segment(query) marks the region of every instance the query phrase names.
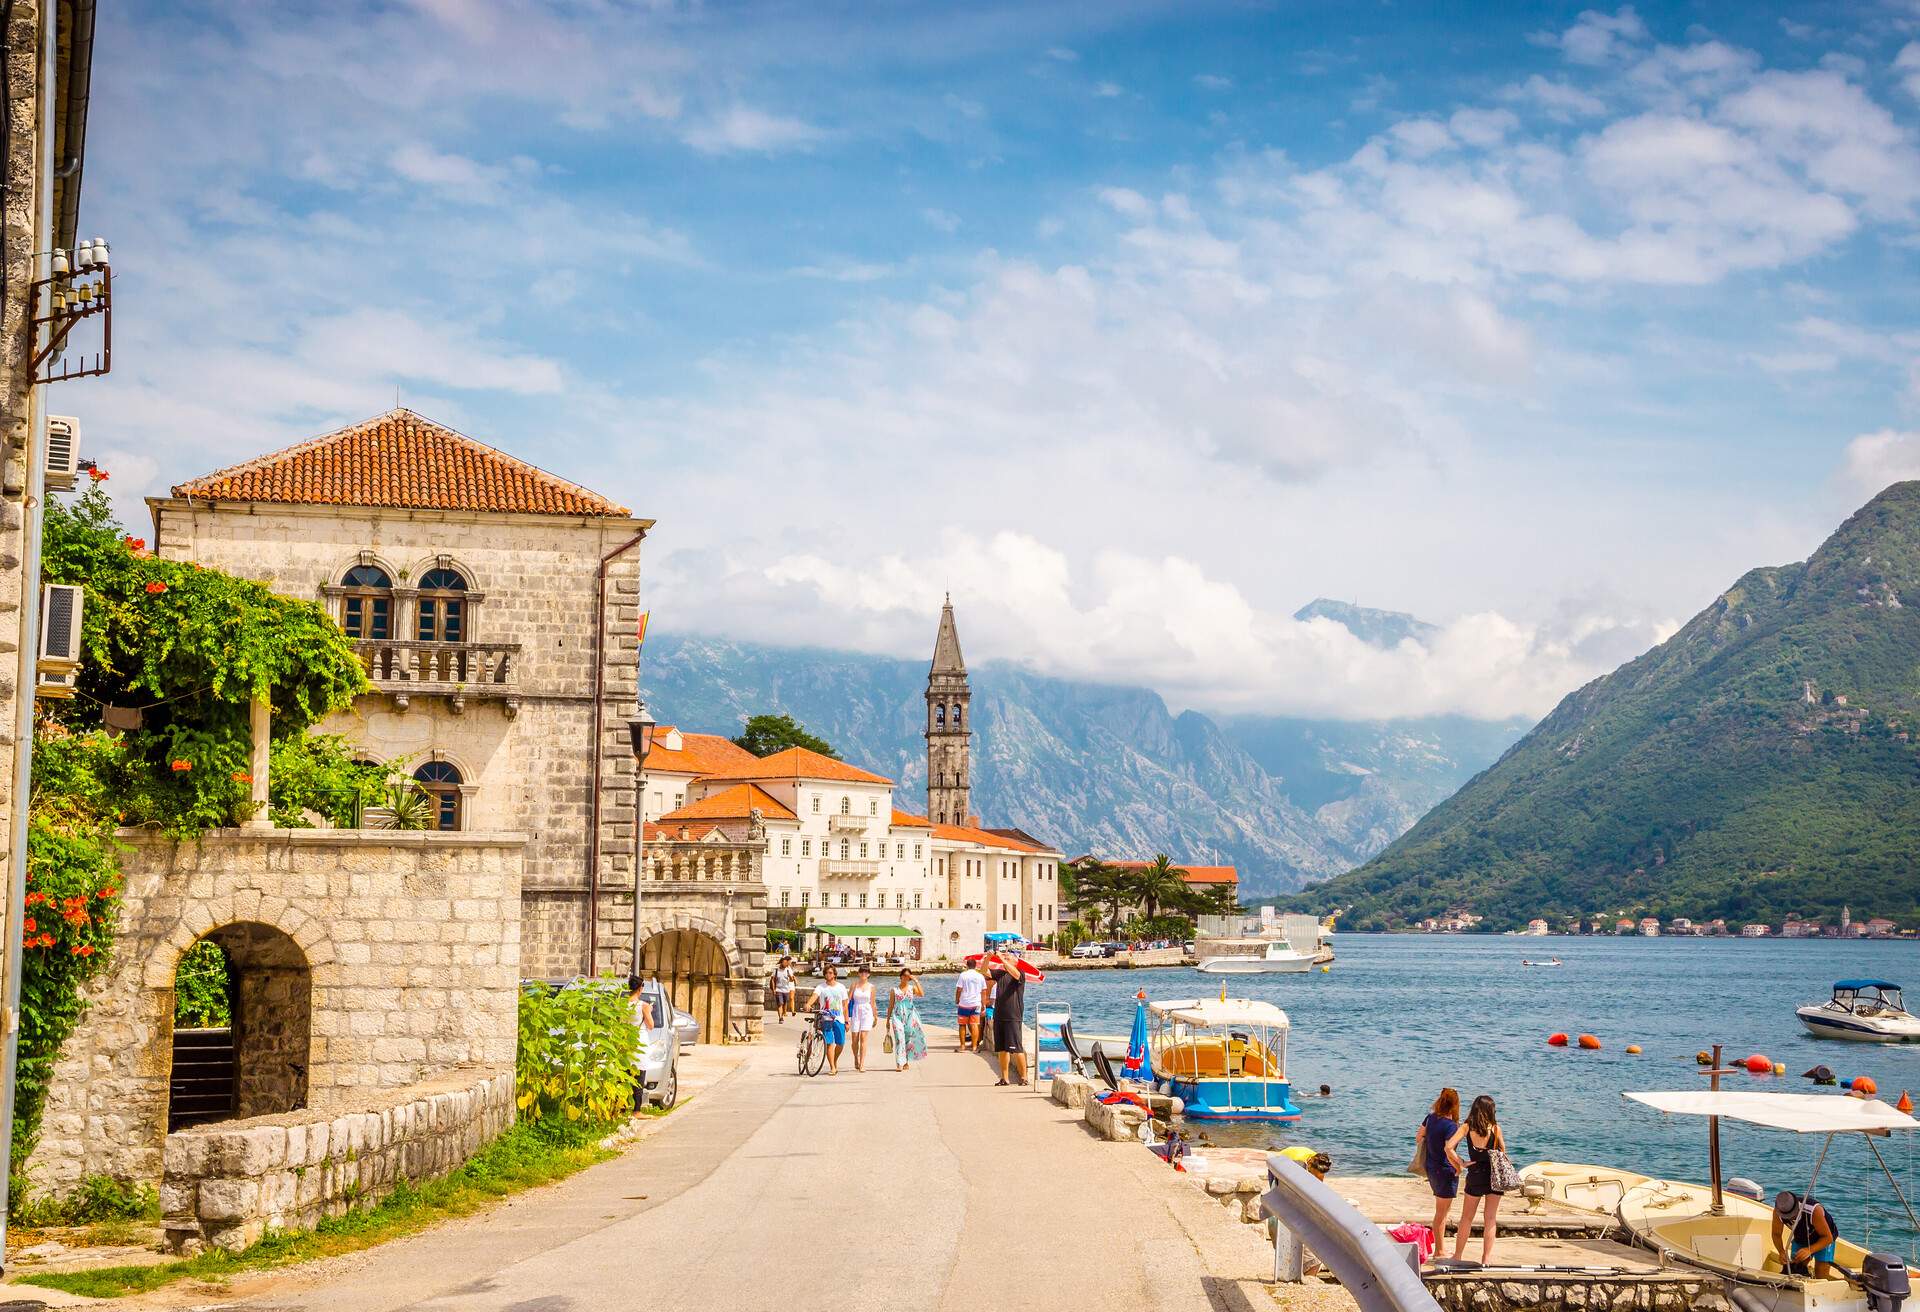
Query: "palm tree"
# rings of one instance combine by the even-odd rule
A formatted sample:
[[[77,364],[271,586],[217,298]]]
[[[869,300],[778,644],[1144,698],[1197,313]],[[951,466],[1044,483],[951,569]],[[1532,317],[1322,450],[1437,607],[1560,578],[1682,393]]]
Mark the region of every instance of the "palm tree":
[[[1162,907],[1184,907],[1191,898],[1191,891],[1185,882],[1188,872],[1174,865],[1170,856],[1161,852],[1143,867],[1128,872],[1126,880],[1134,897],[1142,906],[1144,919],[1155,919]]]

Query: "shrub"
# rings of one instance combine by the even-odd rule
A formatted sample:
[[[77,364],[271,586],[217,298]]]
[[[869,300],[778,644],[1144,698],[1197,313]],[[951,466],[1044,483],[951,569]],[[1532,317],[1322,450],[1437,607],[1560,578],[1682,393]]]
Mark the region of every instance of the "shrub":
[[[522,1118],[529,1121],[608,1123],[622,1120],[631,1107],[635,1060],[642,1047],[624,989],[614,980],[580,981],[555,991],[539,984],[524,985],[520,996],[516,1082],[517,1102]]]
[[[231,982],[227,954],[218,944],[204,939],[193,944],[181,958],[175,975],[176,1027],[187,1028],[225,1027],[231,1024]]]

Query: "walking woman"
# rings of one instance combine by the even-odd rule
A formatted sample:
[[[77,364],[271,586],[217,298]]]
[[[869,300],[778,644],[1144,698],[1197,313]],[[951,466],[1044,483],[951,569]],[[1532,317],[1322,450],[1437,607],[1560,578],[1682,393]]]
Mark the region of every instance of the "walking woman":
[[[1462,1256],[1477,1207],[1483,1205],[1481,1265],[1489,1265],[1496,1235],[1496,1215],[1502,1195],[1491,1186],[1492,1153],[1505,1150],[1504,1136],[1497,1121],[1495,1102],[1491,1096],[1482,1094],[1474,1099],[1465,1124],[1456,1129],[1455,1140],[1464,1137],[1469,1148],[1469,1163],[1465,1173],[1465,1202],[1456,1235],[1453,1256],[1457,1261]]]
[[[1435,1200],[1433,1225],[1434,1245],[1437,1250],[1444,1241],[1446,1223],[1458,1193],[1459,1179],[1466,1167],[1455,1154],[1455,1144],[1458,1139],[1460,1106],[1457,1090],[1445,1086],[1416,1134],[1415,1163],[1425,1175]]]
[[[857,971],[857,978],[848,995],[848,1027],[854,1064],[857,1072],[864,1072],[868,1038],[876,1023],[877,1012],[874,987],[868,966],[862,964]]]
[[[925,1034],[918,1015],[917,1000],[925,997],[924,991],[911,969],[902,968],[898,983],[890,992],[887,1024],[897,1071],[906,1071],[913,1062],[924,1059],[926,1053]]]

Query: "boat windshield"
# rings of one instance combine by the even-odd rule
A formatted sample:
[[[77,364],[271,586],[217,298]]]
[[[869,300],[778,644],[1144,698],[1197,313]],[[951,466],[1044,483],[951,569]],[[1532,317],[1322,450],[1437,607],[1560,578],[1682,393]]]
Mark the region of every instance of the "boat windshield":
[[[1845,1010],[1858,1014],[1871,1015],[1883,1012],[1904,1012],[1901,988],[1894,984],[1851,981],[1836,984],[1833,993],[1833,1002]]]

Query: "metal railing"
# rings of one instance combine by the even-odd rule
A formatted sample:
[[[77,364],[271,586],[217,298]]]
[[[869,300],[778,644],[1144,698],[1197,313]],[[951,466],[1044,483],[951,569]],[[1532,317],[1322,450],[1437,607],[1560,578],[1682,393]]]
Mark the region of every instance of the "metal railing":
[[[1301,1248],[1309,1248],[1335,1275],[1363,1312],[1439,1312],[1439,1306],[1421,1279],[1407,1247],[1392,1240],[1348,1202],[1290,1158],[1272,1154],[1267,1158],[1270,1189],[1260,1199],[1267,1214],[1274,1219],[1274,1280],[1298,1282],[1301,1278]]]

